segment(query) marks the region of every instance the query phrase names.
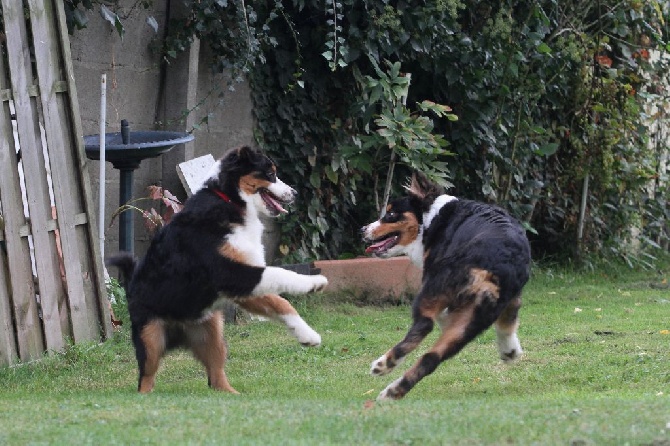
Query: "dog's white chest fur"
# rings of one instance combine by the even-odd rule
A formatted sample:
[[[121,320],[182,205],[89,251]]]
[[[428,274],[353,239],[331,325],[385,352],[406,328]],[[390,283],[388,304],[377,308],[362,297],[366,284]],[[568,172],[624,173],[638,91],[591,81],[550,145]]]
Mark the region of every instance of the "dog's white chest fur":
[[[252,206],[247,206],[247,213],[245,217],[245,224],[235,226],[232,231],[227,237],[227,241],[230,246],[234,248],[244,256],[248,264],[254,266],[266,266],[264,248],[262,241],[262,236],[264,227],[258,216],[256,209]]]
[[[424,257],[423,235],[426,228],[430,226],[433,220],[447,203],[458,199],[456,197],[444,194],[437,197],[427,212],[424,213],[423,218],[423,222],[420,228],[417,238],[404,249],[413,264],[422,269],[423,269]]]

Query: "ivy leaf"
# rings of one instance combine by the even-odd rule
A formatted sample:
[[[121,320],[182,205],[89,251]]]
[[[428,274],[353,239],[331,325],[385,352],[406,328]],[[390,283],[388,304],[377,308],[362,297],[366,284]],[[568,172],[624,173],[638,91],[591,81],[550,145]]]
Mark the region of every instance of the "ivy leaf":
[[[334,184],[338,184],[338,173],[334,171],[331,167],[332,166],[325,166],[324,171],[329,180]]]
[[[543,145],[542,145],[537,148],[537,153],[541,155],[549,156],[555,154],[560,144],[556,143],[548,143]]]
[[[82,29],[86,27],[88,23],[89,20],[86,14],[86,13],[79,9],[75,9],[73,12],[73,19],[77,29]]]
[[[154,33],[158,34],[158,23],[154,17],[153,16],[149,16],[148,18],[147,16],[146,22],[154,31]]]
[[[542,42],[537,47],[537,51],[542,54],[549,54],[553,51],[552,50],[546,43]]]
[[[125,30],[121,21],[117,14],[114,13],[108,8],[104,5],[100,5],[100,12],[103,19],[107,21],[116,28],[117,32],[122,40],[125,33]]]
[[[114,26],[116,14],[113,13],[109,8],[104,5],[100,5],[100,11],[102,18],[109,22],[113,26]]]
[[[508,69],[509,71],[515,78],[518,77],[518,65],[513,63],[509,65]]]
[[[320,188],[321,184],[321,180],[319,174],[319,173],[315,168],[310,175],[310,184],[316,189]]]

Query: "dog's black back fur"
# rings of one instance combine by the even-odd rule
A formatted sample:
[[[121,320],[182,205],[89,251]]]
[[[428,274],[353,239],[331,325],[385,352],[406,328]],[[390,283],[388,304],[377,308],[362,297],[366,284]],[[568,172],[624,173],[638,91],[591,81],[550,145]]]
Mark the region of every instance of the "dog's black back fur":
[[[461,199],[446,204],[425,231],[423,238],[424,247],[428,254],[424,263],[425,287],[440,287],[445,285],[437,277],[447,278],[451,281],[461,281],[466,284],[469,279],[466,273],[472,266],[492,272],[499,282],[501,291],[500,301],[507,301],[519,294],[528,280],[530,272],[530,249],[523,227],[505,211],[499,207],[470,200]]]

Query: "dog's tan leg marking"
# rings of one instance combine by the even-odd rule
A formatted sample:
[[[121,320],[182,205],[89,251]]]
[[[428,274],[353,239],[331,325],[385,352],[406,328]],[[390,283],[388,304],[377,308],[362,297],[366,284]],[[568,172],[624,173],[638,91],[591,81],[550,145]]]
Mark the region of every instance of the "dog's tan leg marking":
[[[248,264],[248,260],[243,253],[234,247],[226,241],[220,245],[218,249],[218,253],[222,256],[232,260],[236,262],[244,264]]]
[[[406,356],[414,350],[433,329],[434,322],[447,306],[449,302],[449,296],[443,295],[444,296],[427,297],[423,297],[414,315],[414,321],[408,332],[403,340],[371,364],[371,374],[379,376],[387,374],[403,361]]]
[[[144,326],[141,333],[141,340],[144,346],[146,355],[141,376],[138,391],[141,393],[148,393],[153,390],[155,383],[155,377],[162,357],[166,348],[165,326],[162,320],[156,319]]]
[[[227,350],[223,335],[223,315],[221,311],[215,311],[207,318],[197,323],[192,324],[185,328],[187,338],[191,349],[195,357],[205,366],[207,373],[210,386],[216,390],[225,391],[235,394],[239,394],[229,383],[224,369],[226,360]]]
[[[423,378],[434,371],[442,361],[454,355],[471,340],[465,337],[466,330],[473,320],[475,304],[455,311],[449,311],[445,317],[444,330],[431,349],[418,360],[403,376],[386,387],[378,396],[378,400],[399,399],[403,397]]]
[[[377,398],[381,400],[402,398],[422,379],[434,371],[440,363],[454,356],[474,338],[494,323],[498,316],[499,287],[495,276],[487,271],[473,268],[470,272],[470,280],[466,287],[460,291],[454,299],[454,308],[450,307],[446,313],[441,312],[446,306],[432,306],[426,308],[425,315],[432,314],[434,318],[440,317],[440,325],[443,329],[440,336],[430,351],[423,355],[403,376],[386,387]],[[447,298],[439,302],[449,302]]]
[[[499,293],[499,287],[497,283],[497,279],[494,274],[486,270],[474,268],[470,270],[470,279],[469,292],[478,296],[482,296],[484,293],[488,293],[497,300]]]
[[[302,344],[308,346],[315,346],[321,343],[321,336],[309,326],[302,318],[291,304],[286,299],[274,294],[268,294],[263,296],[257,296],[236,300],[238,305],[251,313],[267,317],[284,323],[291,334]]]
[[[519,358],[523,352],[518,339],[517,332],[519,324],[518,313],[522,303],[520,295],[511,300],[498,318],[495,323],[497,338],[497,344],[501,360],[508,362]]]
[[[285,299],[277,295],[270,294],[262,296],[252,297],[237,300],[236,303],[251,313],[275,319],[281,315],[294,314],[298,314],[294,307]]]

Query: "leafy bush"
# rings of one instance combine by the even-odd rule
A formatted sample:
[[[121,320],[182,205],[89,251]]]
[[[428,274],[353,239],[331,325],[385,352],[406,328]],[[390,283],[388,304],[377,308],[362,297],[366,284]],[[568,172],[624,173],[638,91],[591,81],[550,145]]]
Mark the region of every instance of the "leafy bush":
[[[662,130],[667,119],[667,60],[653,56],[655,50],[665,51],[670,13],[667,2],[627,0],[553,2],[545,0],[437,0],[432,2],[329,0],[297,0],[257,2],[226,0],[191,1],[189,14],[173,23],[164,47],[166,58],[187,47],[194,35],[211,46],[214,68],[232,69],[238,78],[247,73],[253,89],[258,140],[280,163],[287,181],[300,188],[302,207],[282,224],[284,250],[292,261],[316,257],[329,258],[360,253],[356,228],[376,215],[380,185],[390,182],[397,188],[413,166],[431,170],[442,180],[454,183],[449,193],[498,203],[516,215],[531,231],[535,256],[576,259],[613,254],[634,263],[652,260],[653,249],[668,249],[667,164],[668,143]],[[430,103],[448,105],[454,112],[430,106],[438,115],[425,114]],[[399,106],[397,92],[409,85],[410,74],[411,84]],[[385,83],[392,88],[382,95],[378,87]],[[415,144],[404,144],[407,134]]]

